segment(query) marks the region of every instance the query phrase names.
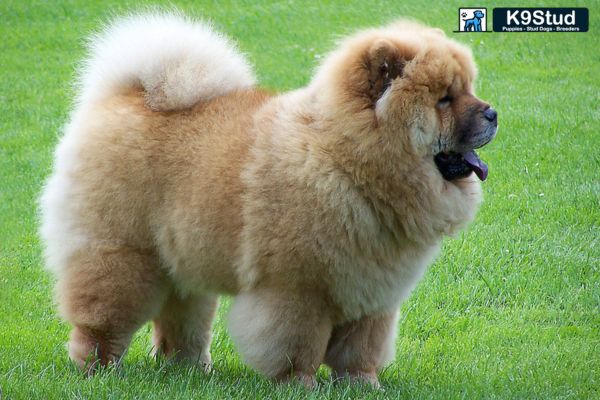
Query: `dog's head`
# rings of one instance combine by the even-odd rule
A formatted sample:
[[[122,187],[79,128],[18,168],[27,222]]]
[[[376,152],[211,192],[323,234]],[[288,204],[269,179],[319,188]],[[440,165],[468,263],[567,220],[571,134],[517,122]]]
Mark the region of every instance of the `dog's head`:
[[[474,10],[473,16],[474,14],[474,18],[476,18],[480,19],[484,17],[484,13],[480,10],[476,10],[475,12]]]
[[[354,118],[357,122],[362,119],[365,124],[362,135],[364,140],[369,140],[368,135],[375,136],[382,149],[392,149],[405,159],[411,157],[418,162],[422,160],[435,163],[441,174],[447,181],[469,176],[473,171],[482,181],[487,175],[487,166],[477,157],[474,150],[483,146],[493,139],[497,126],[497,113],[489,104],[475,96],[472,86],[476,76],[476,68],[469,49],[449,39],[440,31],[410,22],[398,22],[384,29],[365,31],[350,39],[326,61],[315,81],[323,83],[326,77],[336,85],[331,99],[338,99],[338,108],[347,114],[336,118]]]

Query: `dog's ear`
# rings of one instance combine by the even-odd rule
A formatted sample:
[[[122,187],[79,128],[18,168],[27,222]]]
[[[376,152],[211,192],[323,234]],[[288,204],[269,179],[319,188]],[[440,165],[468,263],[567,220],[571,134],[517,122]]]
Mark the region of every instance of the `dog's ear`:
[[[367,94],[373,104],[379,99],[390,85],[393,79],[401,76],[406,62],[402,57],[398,48],[393,45],[389,40],[383,39],[379,39],[372,44],[367,51],[364,58],[364,68],[366,69],[368,78],[368,85]]]

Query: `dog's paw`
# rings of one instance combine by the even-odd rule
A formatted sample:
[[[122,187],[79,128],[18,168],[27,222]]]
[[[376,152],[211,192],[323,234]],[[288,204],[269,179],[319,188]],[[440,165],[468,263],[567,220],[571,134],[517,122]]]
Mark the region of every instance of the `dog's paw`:
[[[382,390],[381,385],[379,382],[377,375],[375,371],[370,372],[364,371],[348,371],[342,374],[337,374],[335,381],[337,383],[347,382],[351,384],[363,384],[368,385],[375,389]]]
[[[303,385],[307,389],[311,390],[316,388],[317,386],[316,376],[313,374],[296,371],[292,373],[282,375],[276,378],[276,381],[281,384],[286,384],[290,383],[297,382]]]

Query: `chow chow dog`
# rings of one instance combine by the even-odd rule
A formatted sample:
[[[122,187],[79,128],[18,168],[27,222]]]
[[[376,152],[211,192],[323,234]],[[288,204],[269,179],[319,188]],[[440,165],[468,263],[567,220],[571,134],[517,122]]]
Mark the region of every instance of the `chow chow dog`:
[[[277,95],[258,87],[250,65],[231,42],[208,25],[179,15],[157,13],[123,17],[91,40],[90,55],[81,71],[79,96],[55,153],[54,167],[41,196],[42,233],[47,266],[56,276],[56,296],[61,316],[73,326],[68,346],[69,357],[88,372],[122,358],[135,331],[152,320],[155,352],[204,366],[210,365],[211,326],[220,293],[236,297],[229,313],[229,332],[245,363],[278,382],[296,378],[308,386],[315,385],[315,370],[324,363],[338,376],[378,385],[377,371],[393,359],[398,309],[437,254],[443,237],[457,232],[473,219],[481,199],[480,182],[487,177],[487,167],[474,152],[495,137],[498,114],[472,92],[476,69],[469,50],[438,31],[406,20],[352,34],[323,60],[307,87]]]

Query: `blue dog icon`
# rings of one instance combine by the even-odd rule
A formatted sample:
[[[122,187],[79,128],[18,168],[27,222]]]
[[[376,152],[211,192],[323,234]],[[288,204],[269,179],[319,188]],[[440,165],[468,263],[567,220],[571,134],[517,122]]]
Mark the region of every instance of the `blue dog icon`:
[[[481,24],[481,20],[485,15],[481,10],[477,10],[473,12],[473,18],[464,20],[465,24],[464,27],[464,31],[474,31],[478,32],[482,31]],[[466,18],[466,13],[463,13],[462,16]]]

